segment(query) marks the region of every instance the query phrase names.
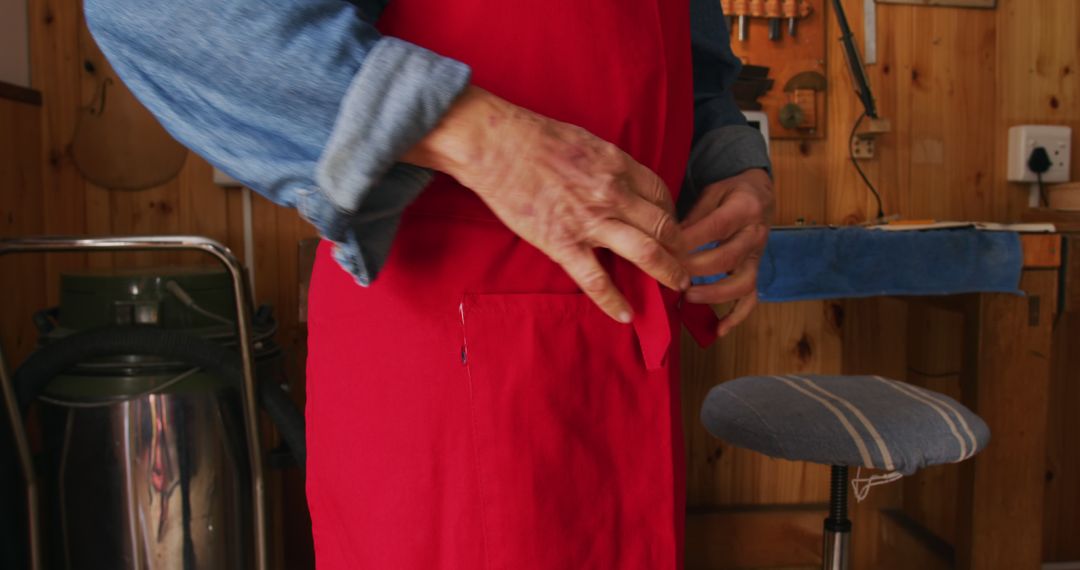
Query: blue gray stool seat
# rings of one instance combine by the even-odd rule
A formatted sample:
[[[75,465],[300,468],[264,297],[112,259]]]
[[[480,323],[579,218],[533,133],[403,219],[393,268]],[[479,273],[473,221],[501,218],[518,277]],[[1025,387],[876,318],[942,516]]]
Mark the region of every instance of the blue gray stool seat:
[[[791,375],[779,376],[744,377],[713,387],[706,399],[700,416],[709,433],[731,444],[778,458],[813,462],[832,466],[829,518],[825,519],[824,570],[846,570],[851,524],[847,517],[848,467],[863,467],[883,470],[888,473],[857,480],[856,493],[861,498],[875,484],[894,480],[927,466],[965,461],[986,447],[991,433],[983,420],[951,397],[912,385],[875,376],[843,376]]]

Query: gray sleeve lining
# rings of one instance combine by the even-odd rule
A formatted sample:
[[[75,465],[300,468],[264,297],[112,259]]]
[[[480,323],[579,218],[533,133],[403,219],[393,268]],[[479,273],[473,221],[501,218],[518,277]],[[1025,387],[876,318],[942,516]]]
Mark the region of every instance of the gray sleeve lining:
[[[469,82],[471,71],[466,65],[396,38],[384,37],[377,43],[361,66],[343,100],[330,138],[317,165],[316,182],[333,204],[345,213],[358,212],[367,197],[397,162],[398,158],[414,146],[434,128]],[[406,203],[415,198],[419,191],[400,193]],[[380,193],[389,192],[387,188],[377,188]]]
[[[681,217],[686,215],[697,201],[704,188],[710,184],[729,178],[750,169],[759,168],[771,171],[771,163],[766,143],[760,132],[753,127],[742,125],[729,125],[710,130],[697,142],[692,150],[688,166],[686,180],[679,198],[678,210]]]

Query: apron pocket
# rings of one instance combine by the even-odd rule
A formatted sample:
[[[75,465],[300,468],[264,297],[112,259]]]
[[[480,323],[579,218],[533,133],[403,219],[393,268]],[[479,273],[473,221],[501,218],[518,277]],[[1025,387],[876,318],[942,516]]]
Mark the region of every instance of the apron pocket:
[[[672,453],[671,387],[666,371],[646,372],[632,327],[611,321],[583,294],[466,295],[461,305],[463,333],[463,363],[467,370],[488,559],[492,568],[605,568],[666,568],[673,565],[675,544],[673,462],[683,458]]]

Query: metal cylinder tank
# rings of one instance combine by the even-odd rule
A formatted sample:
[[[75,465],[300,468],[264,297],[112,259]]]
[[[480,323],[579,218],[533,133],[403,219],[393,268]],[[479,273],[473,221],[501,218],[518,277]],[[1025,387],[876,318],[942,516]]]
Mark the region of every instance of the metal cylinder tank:
[[[252,565],[250,489],[242,409],[238,392],[224,381],[185,363],[136,353],[84,362],[53,380],[41,397],[41,413],[51,500],[50,566],[70,570],[94,569],[139,570],[245,569]],[[165,269],[134,271],[108,271],[62,276],[61,304],[42,343],[82,330],[107,325],[147,325],[178,330],[223,344],[235,344],[230,283],[225,273],[214,269]],[[264,329],[255,348],[263,369],[278,353]]]
[[[63,424],[56,475],[62,546],[68,569],[108,568],[134,570],[241,569],[247,567],[249,519],[246,458],[239,404],[234,391],[213,390],[213,379],[190,377],[188,385],[105,406],[52,410]]]

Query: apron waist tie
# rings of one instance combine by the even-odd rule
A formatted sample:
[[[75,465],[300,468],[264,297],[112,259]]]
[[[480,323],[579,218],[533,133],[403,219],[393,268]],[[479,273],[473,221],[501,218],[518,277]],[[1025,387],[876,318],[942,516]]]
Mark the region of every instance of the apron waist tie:
[[[667,291],[662,285],[623,259],[616,259],[613,272],[614,281],[630,303],[635,313],[633,324],[646,369],[657,370],[665,367],[672,340],[672,328],[669,316],[668,305],[675,306],[677,297],[675,293]],[[680,318],[696,341],[704,348],[715,340],[719,321],[709,305],[680,304],[678,311]]]

